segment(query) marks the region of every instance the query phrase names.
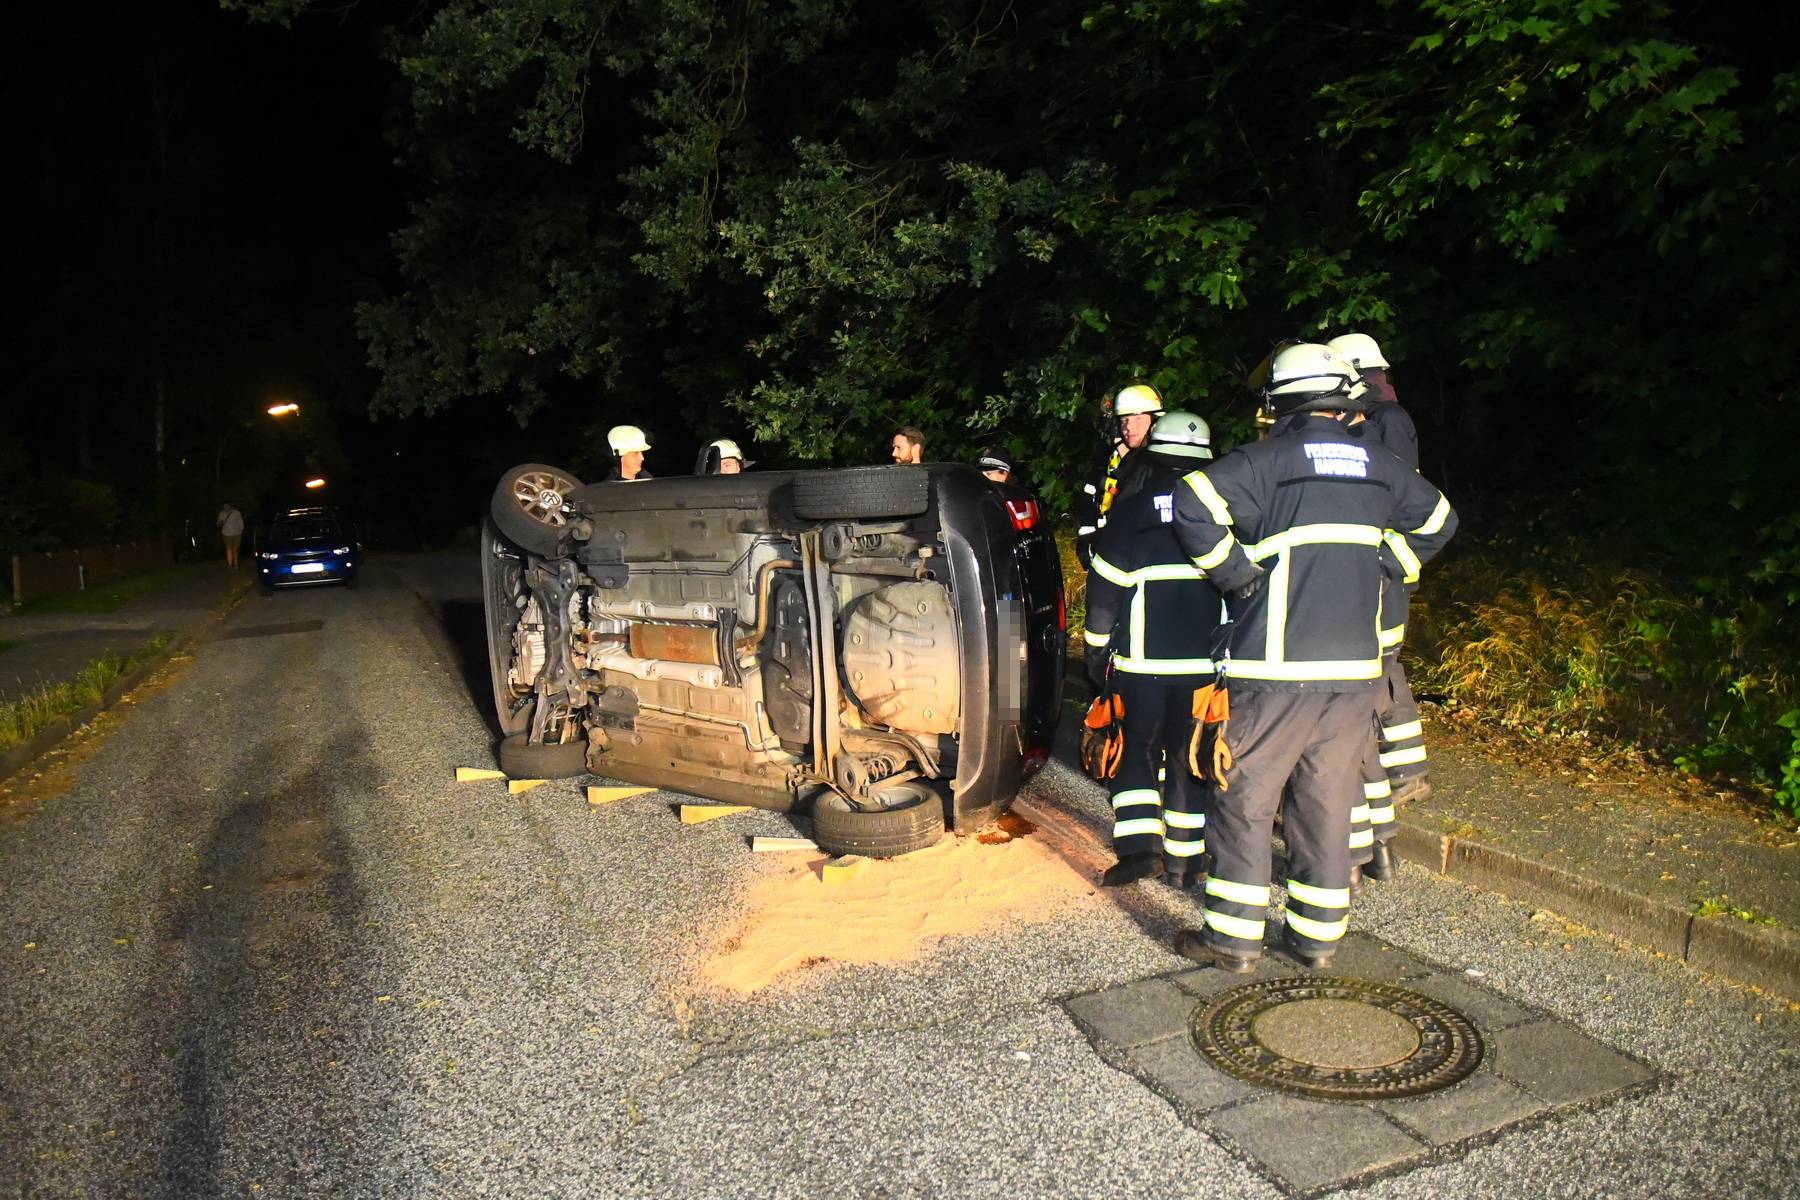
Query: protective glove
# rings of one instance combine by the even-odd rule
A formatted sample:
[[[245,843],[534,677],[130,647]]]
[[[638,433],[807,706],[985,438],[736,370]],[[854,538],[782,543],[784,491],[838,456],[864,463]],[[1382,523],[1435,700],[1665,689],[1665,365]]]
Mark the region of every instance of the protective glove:
[[[1248,600],[1260,589],[1268,572],[1259,564],[1250,564],[1253,574],[1242,584],[1229,593],[1233,598],[1240,601]]]
[[[1099,782],[1109,780],[1116,774],[1123,757],[1124,747],[1123,719],[1124,709],[1122,696],[1103,694],[1095,699],[1084,719],[1081,747],[1081,760],[1084,771]]]
[[[1084,664],[1089,680],[1097,690],[1104,690],[1106,685],[1107,667],[1110,660],[1110,650],[1105,647],[1087,646],[1084,651]]]

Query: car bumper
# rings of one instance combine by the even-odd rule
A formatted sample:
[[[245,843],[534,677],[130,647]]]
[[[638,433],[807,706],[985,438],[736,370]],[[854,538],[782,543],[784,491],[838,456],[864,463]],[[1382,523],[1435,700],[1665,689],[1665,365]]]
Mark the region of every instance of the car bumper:
[[[323,583],[344,582],[355,578],[357,571],[356,560],[320,560],[311,562],[262,562],[258,564],[258,578],[263,584],[276,587],[301,586]]]

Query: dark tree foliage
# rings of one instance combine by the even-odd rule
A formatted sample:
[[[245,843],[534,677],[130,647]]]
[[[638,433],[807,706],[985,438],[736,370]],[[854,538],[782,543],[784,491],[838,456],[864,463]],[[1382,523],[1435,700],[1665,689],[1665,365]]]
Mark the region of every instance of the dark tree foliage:
[[[1141,377],[1230,433],[1252,409],[1244,379],[1276,339],[1360,329],[1380,337],[1426,433],[1426,469],[1464,499],[1546,496],[1561,526],[1794,589],[1800,529],[1778,406],[1789,383],[1789,218],[1800,185],[1792,20],[1723,5],[1689,13],[1653,0],[1429,0],[1368,4],[936,0],[887,6],[839,0],[442,0],[394,8],[391,46],[408,98],[392,136],[418,186],[409,221],[395,236],[401,286],[359,311],[386,410],[406,414],[486,395],[524,416],[555,395],[613,396],[611,413],[677,408],[697,427],[748,427],[774,458],[824,462],[874,456],[895,424],[921,424],[948,453],[1005,443],[1054,500],[1095,438],[1102,397]],[[307,0],[227,0],[261,19],[294,20]]]

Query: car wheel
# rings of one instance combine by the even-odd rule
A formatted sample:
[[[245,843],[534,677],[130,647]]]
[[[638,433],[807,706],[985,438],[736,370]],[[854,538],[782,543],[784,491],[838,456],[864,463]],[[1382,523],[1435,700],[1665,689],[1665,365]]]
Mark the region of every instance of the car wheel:
[[[890,802],[889,807],[871,811],[854,811],[842,797],[833,791],[822,794],[813,804],[813,839],[821,849],[834,855],[857,855],[886,859],[931,846],[941,839],[946,829],[943,799],[935,791],[920,784],[904,784],[882,791],[881,798]]]
[[[499,767],[510,779],[555,779],[575,777],[586,773],[586,743],[582,741],[550,745],[527,743],[525,734],[518,734],[501,740],[498,753]]]
[[[511,677],[514,653],[513,634],[527,599],[524,581],[525,552],[501,534],[491,517],[483,522],[480,552],[484,602],[485,631],[490,671],[490,682],[500,733],[505,736],[525,733],[531,718],[530,704],[519,705],[522,696],[514,690]]]
[[[931,503],[928,473],[920,466],[874,466],[842,469],[805,474],[794,478],[792,495],[795,515],[810,520],[885,518],[915,516],[928,512]]]
[[[567,470],[549,465],[531,463],[514,467],[502,476],[492,497],[491,513],[501,532],[514,543],[535,554],[547,557],[556,555],[568,526],[569,518],[561,509],[569,494],[583,485]]]

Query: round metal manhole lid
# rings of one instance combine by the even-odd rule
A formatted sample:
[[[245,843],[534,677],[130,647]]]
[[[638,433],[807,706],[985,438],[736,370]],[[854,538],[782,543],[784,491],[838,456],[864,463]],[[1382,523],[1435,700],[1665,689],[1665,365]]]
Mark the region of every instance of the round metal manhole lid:
[[[1253,1084],[1296,1094],[1335,1100],[1388,1099],[1419,1095],[1450,1086],[1474,1072],[1485,1050],[1478,1032],[1464,1015],[1435,999],[1395,985],[1342,977],[1299,976],[1258,981],[1228,990],[1194,1010],[1188,1026],[1195,1047],[1221,1070]]]

